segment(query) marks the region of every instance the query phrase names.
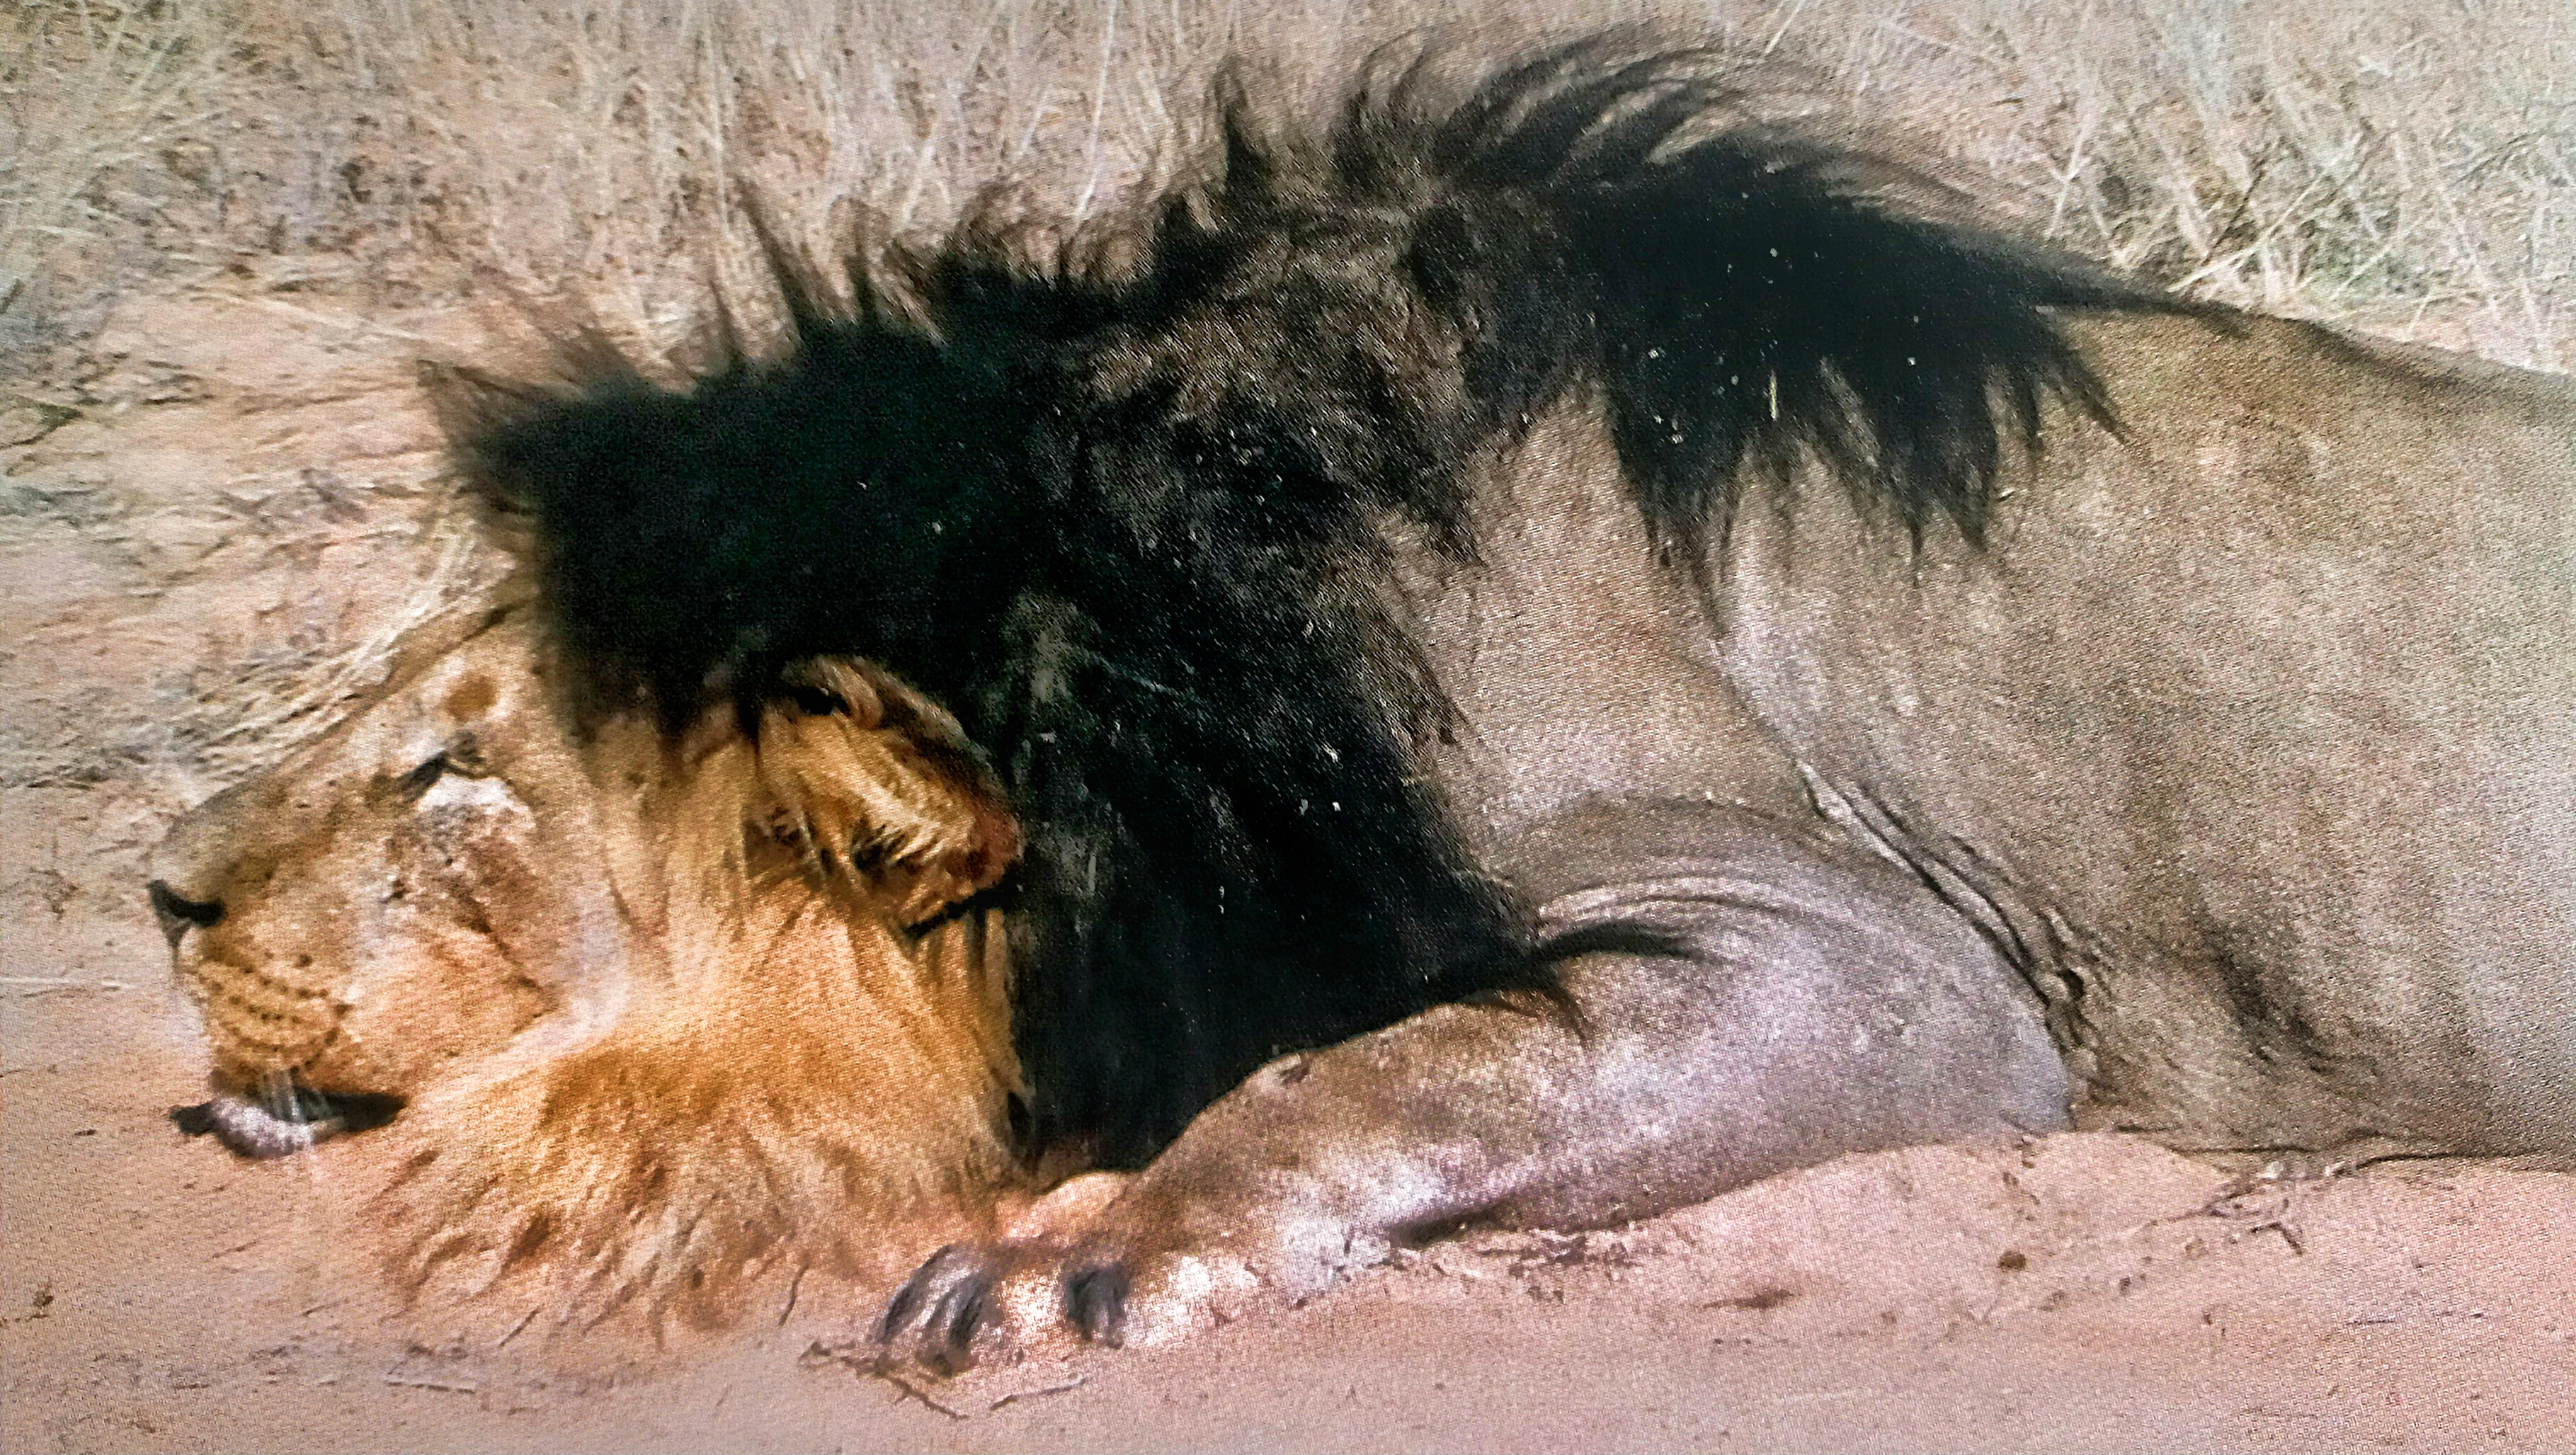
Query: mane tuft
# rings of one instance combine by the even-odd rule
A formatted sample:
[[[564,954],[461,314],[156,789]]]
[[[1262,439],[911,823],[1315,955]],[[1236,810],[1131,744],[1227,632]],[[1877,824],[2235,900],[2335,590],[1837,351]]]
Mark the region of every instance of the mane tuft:
[[[1055,315],[1028,309],[1028,299],[1050,297],[1002,247],[850,257],[844,296],[755,213],[752,220],[788,327],[782,345],[765,353],[751,347],[720,294],[711,299],[707,368],[678,389],[654,383],[593,326],[560,329],[553,377],[535,384],[502,382],[460,368],[425,371],[442,420],[472,492],[509,534],[530,536],[545,611],[594,697],[615,708],[649,701],[675,731],[713,694],[757,700],[792,660],[850,650],[855,619],[878,657],[928,658],[1000,611],[1019,572],[1029,502],[1015,474],[1035,392],[1024,375]],[[982,601],[966,600],[959,584],[993,581]],[[956,681],[937,673],[923,685],[945,694]],[[873,263],[896,275],[895,289],[879,285]]]
[[[1416,233],[1411,262],[1425,296],[1457,318],[1486,421],[1513,422],[1581,376],[1601,386],[1625,475],[1656,541],[1695,569],[1724,537],[1750,478],[1785,485],[1802,456],[1814,456],[1864,510],[1892,515],[1916,543],[1941,520],[1980,543],[2005,448],[2039,449],[2045,403],[2054,398],[2103,427],[2115,427],[2107,394],[2052,312],[2074,308],[2181,309],[2193,306],[2077,259],[2006,240],[1961,222],[1963,199],[1900,165],[1771,120],[1777,71],[1716,48],[1654,49],[1621,32],[1566,44],[1504,68],[1460,95],[1445,90],[1437,50],[1394,47],[1363,71],[1321,152],[1331,159],[1325,190],[1347,207],[1403,208]]]

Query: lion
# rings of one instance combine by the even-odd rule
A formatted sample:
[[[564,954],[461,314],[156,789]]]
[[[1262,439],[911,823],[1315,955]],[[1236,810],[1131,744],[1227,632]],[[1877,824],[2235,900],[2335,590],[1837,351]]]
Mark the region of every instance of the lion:
[[[2329,1166],[2392,1156],[2576,1154],[2576,387],[2181,299],[1997,234],[1903,171],[1766,118],[1758,76],[1724,54],[1592,40],[1544,52],[1463,85],[1436,51],[1373,62],[1326,129],[1301,128],[1229,75],[1204,171],[1064,238],[982,214],[942,241],[859,258],[846,295],[773,240],[789,341],[666,388],[575,340],[570,382],[501,397],[458,442],[476,490],[536,539],[537,610],[583,691],[640,702],[671,744],[718,691],[756,718],[817,658],[871,662],[943,706],[992,764],[1022,840],[1005,907],[1011,1029],[1034,1147],[1130,1175],[1083,1224],[963,1237],[918,1267],[874,1326],[888,1358],[953,1371],[999,1348],[1174,1339],[1265,1301],[1303,1301],[1406,1244],[1470,1223],[1598,1227],[1855,1151],[2118,1128],[2191,1152]]]
[[[793,663],[748,716],[728,698],[671,730],[624,707],[580,702],[523,588],[412,630],[381,687],[310,748],[183,817],[153,857],[149,893],[211,1044],[215,1096],[175,1115],[248,1157],[272,1157],[385,1123],[392,1174],[363,1221],[391,1232],[385,1253],[406,1289],[470,1294],[510,1282],[583,1324],[628,1307],[697,1326],[726,1323],[766,1274],[880,1278],[946,1237],[983,1225],[1020,1172],[1009,1125],[1020,1076],[1008,1039],[1007,971],[987,892],[1016,854],[1016,826],[948,716],[873,664],[829,657]]]

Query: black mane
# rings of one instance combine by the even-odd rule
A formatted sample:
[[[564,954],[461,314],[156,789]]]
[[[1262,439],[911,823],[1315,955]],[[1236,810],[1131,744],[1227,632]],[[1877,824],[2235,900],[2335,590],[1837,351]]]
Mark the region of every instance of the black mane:
[[[950,705],[995,760],[1029,834],[1018,882],[1018,1026],[1041,1136],[1094,1137],[1110,1162],[1138,1162],[1267,1056],[1352,1035],[1446,998],[1545,982],[1515,906],[1477,870],[1419,772],[1423,744],[1450,727],[1451,707],[1382,601],[1392,520],[1408,520],[1439,551],[1469,559],[1466,496],[1477,467],[1575,386],[1599,390],[1635,497],[1665,549],[1696,571],[1754,475],[1779,476],[1805,451],[1916,537],[1942,519],[1976,540],[2007,439],[2034,446],[2046,394],[2108,419],[2100,388],[2046,308],[2162,304],[2133,286],[1902,211],[1866,192],[1886,171],[1740,118],[1726,58],[1702,51],[1644,55],[1598,40],[1555,50],[1445,101],[1428,62],[1375,65],[1320,137],[1270,121],[1235,79],[1220,84],[1223,154],[1209,176],[1035,267],[985,226],[890,260],[914,306],[886,308],[855,265],[847,305],[773,248],[794,335],[777,359],[729,358],[686,390],[659,389],[586,342],[569,390],[475,392],[456,434],[485,497],[534,521],[547,608],[599,692],[685,717],[713,690],[756,702],[791,658],[826,651],[873,656]]]

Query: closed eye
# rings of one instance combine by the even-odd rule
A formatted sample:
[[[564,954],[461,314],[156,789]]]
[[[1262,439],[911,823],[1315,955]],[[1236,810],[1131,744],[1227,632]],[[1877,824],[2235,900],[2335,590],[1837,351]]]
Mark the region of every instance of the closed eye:
[[[846,715],[851,711],[849,702],[838,693],[824,687],[791,682],[786,685],[786,693],[801,713],[811,716]]]
[[[447,755],[443,752],[431,757],[405,775],[400,784],[405,797],[415,799],[425,794],[450,770],[451,765]]]

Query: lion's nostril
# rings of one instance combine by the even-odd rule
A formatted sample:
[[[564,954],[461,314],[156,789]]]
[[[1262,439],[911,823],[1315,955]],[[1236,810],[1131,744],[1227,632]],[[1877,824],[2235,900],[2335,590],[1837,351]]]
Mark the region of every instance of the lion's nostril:
[[[148,898],[165,936],[174,949],[190,927],[211,928],[223,919],[225,911],[220,901],[194,901],[178,894],[163,881],[155,879],[147,885]]]

